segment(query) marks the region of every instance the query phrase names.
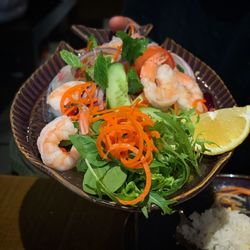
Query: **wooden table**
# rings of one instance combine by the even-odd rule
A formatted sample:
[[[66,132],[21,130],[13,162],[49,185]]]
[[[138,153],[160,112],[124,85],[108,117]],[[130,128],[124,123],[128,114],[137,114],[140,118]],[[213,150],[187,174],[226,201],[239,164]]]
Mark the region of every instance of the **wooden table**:
[[[30,177],[8,176],[0,176],[0,249],[8,250],[23,249],[61,249],[86,249],[90,250],[107,249],[122,249],[123,241],[123,224],[128,214],[122,211],[110,209],[96,205],[86,201],[70,191],[60,184],[50,179]]]
[[[72,250],[76,249],[97,250],[149,250],[153,249],[162,250],[167,248],[170,249],[183,250],[184,248],[176,244],[174,236],[175,229],[179,218],[177,213],[170,216],[162,216],[160,211],[149,214],[151,218],[147,219],[140,213],[130,213],[115,209],[109,208],[89,202],[64,187],[64,186],[50,178],[44,178],[0,175],[0,250],[19,250],[23,249],[30,250]]]

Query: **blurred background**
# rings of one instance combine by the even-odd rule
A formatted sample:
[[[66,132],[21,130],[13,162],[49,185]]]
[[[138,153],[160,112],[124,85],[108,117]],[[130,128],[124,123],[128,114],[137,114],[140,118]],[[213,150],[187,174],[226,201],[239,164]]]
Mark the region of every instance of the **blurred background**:
[[[11,130],[10,132],[9,113],[11,103],[16,93],[23,83],[40,64],[46,60],[55,49],[60,41],[63,40],[69,43],[76,48],[85,47],[84,42],[77,37],[71,32],[70,28],[72,24],[82,24],[99,28],[104,27],[111,16],[121,14],[123,8],[123,4],[122,0],[113,1],[109,0],[104,1],[98,0],[92,1],[78,0],[45,0],[41,1],[31,0],[0,0],[0,7],[0,76],[1,74],[0,108],[0,173],[10,173],[9,144]]]
[[[23,82],[37,67],[42,62],[52,53],[60,40],[64,40],[70,43],[74,47],[83,47],[83,42],[70,31],[71,24],[79,23],[95,27],[101,27],[105,24],[105,20],[113,15],[121,13],[122,7],[122,1],[115,1],[109,0],[105,1],[95,0],[97,1],[71,0],[47,0],[43,1],[29,0],[4,0],[0,2],[0,30],[1,34],[0,49],[0,61],[1,65],[0,69],[2,85],[2,90],[0,94],[0,107],[1,112],[12,99],[13,95]]]

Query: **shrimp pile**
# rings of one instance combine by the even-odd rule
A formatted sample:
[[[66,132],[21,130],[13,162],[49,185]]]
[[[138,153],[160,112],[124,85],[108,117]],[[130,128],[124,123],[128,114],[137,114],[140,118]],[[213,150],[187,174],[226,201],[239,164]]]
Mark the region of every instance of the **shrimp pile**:
[[[172,68],[169,64],[166,63],[166,55],[162,52],[158,52],[147,59],[141,67],[140,75],[141,81],[144,87],[144,94],[147,100],[152,106],[165,110],[176,103],[182,108],[188,109],[192,108],[197,105],[196,109],[201,112],[205,111],[203,106],[200,102],[204,99],[203,94],[198,85],[197,82],[188,75],[184,73],[179,71],[176,67]]]

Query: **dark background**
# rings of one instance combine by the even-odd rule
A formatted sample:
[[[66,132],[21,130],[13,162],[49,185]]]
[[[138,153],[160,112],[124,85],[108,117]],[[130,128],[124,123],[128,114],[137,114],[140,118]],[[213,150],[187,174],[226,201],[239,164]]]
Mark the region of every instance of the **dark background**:
[[[83,47],[84,45],[82,41],[73,35],[70,29],[71,24],[83,24],[95,27],[102,27],[106,19],[115,14],[121,13],[122,9],[122,2],[109,0],[104,1],[64,0],[47,0],[43,1],[27,0],[27,10],[22,16],[5,22],[0,23],[0,68],[2,91],[0,91],[0,113],[9,103],[13,98],[15,93],[21,85],[39,65],[40,63],[44,61],[55,48],[57,43],[61,40],[65,40],[75,47]],[[12,5],[19,0],[17,0],[8,6],[2,7],[3,11],[11,10],[19,6]],[[1,3],[0,8],[1,11]]]

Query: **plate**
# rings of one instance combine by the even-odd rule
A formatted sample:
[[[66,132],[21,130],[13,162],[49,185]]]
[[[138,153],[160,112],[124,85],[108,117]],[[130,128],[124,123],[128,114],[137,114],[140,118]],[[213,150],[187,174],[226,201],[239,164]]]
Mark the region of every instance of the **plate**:
[[[61,42],[52,56],[33,73],[21,87],[15,96],[12,104],[10,114],[11,128],[16,143],[19,149],[22,153],[34,166],[61,183],[66,187],[86,199],[99,204],[128,211],[135,211],[139,209],[137,208],[122,206],[108,200],[101,199],[97,197],[89,195],[82,190],[82,173],[77,172],[75,169],[63,172],[56,171],[43,164],[39,155],[36,142],[41,130],[46,123],[43,118],[46,107],[45,101],[47,88],[50,82],[59,71],[64,64],[63,60],[60,57],[59,53],[61,49],[66,49],[73,51],[69,44]],[[175,53],[184,59],[191,67],[195,73],[196,79],[203,92],[209,93],[213,98],[215,108],[231,107],[236,105],[235,101],[226,86],[216,72],[203,62],[174,41],[170,38],[166,38],[165,42],[161,45],[165,48]],[[167,198],[174,198],[179,204],[189,199],[197,194],[211,182],[229,159],[233,152],[228,152],[222,155],[211,157],[204,157],[201,163],[201,176],[197,176],[180,190]],[[100,30],[78,25],[78,35],[82,33],[82,38],[84,38],[83,34],[90,34],[94,32],[98,37],[98,41],[106,42],[110,37],[110,31],[106,30]],[[152,210],[158,210],[158,206],[152,206]]]

